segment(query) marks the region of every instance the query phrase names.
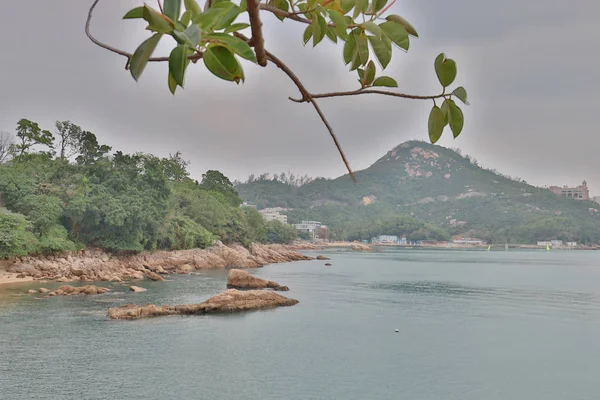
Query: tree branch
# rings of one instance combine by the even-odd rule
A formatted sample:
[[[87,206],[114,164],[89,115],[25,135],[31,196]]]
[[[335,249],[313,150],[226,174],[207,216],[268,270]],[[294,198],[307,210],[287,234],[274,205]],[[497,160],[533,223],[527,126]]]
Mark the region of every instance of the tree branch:
[[[288,18],[295,21],[300,22],[307,24],[312,24],[312,20],[305,18],[300,16],[300,14],[305,14],[309,13],[315,9],[307,10],[303,12],[288,12],[275,7],[268,4],[260,3],[260,9],[266,11],[270,12],[278,16]],[[355,28],[360,25],[354,24],[349,24],[348,27],[349,29]],[[335,23],[328,23],[327,25],[331,27],[335,27]]]
[[[249,42],[250,45],[254,47],[258,65],[265,67],[267,64],[267,58],[264,46],[264,40],[262,30],[262,24],[260,17],[259,0],[247,0],[247,10],[251,27],[252,37]]]
[[[358,95],[367,94],[376,94],[388,96],[397,97],[416,100],[429,100],[441,98],[445,97],[444,93],[436,95],[425,96],[415,95],[375,89],[357,89],[359,90],[326,93],[316,94],[309,93],[311,98],[322,98],[341,97]],[[300,99],[289,98],[291,100],[300,103],[309,101],[304,97]]]
[[[93,12],[100,0],[95,0],[89,10],[88,15],[86,22],[85,28],[85,32],[87,36],[94,44],[111,52],[128,58],[127,66],[129,63],[129,61],[134,54],[115,48],[100,41],[93,36],[90,31],[90,26]],[[203,57],[203,52],[197,51],[192,55],[188,56],[188,59],[194,62]],[[150,62],[165,62],[169,60],[169,57],[153,57],[148,60]]]
[[[290,68],[274,55],[267,51],[265,52],[269,60],[282,70],[296,85],[306,102],[310,102],[313,106],[329,132],[340,155],[354,183],[357,183],[357,179],[349,164],[349,163],[333,129],[321,110],[317,103],[299,79]]]

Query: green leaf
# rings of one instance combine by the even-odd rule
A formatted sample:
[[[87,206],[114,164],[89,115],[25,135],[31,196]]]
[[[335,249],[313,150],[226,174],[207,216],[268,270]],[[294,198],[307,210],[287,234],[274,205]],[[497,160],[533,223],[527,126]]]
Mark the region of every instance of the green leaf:
[[[469,102],[467,100],[467,92],[464,88],[464,87],[461,86],[457,88],[452,92],[452,95],[456,97],[460,100],[466,105],[469,105]]]
[[[289,10],[289,4],[287,0],[269,0],[269,5],[270,5],[278,9],[288,12]],[[286,18],[284,16],[280,16],[276,14],[273,14],[281,21],[282,21]]]
[[[396,81],[392,78],[387,76],[380,76],[373,82],[372,86],[389,87],[398,87],[398,85]]]
[[[196,48],[200,42],[201,38],[201,33],[200,28],[196,25],[192,24],[183,32],[173,31],[173,35],[179,44],[186,44],[192,48]]]
[[[250,47],[247,42],[237,37],[233,36],[223,33],[213,33],[211,34],[205,35],[205,39],[209,41],[226,47],[232,52],[248,60],[256,63],[257,62],[255,54]]]
[[[347,39],[348,36],[347,31],[347,24],[345,19],[343,15],[338,12],[334,10],[328,10],[329,15],[331,20],[335,25],[335,30],[337,33],[337,35],[343,39]]]
[[[229,27],[242,11],[241,8],[234,4],[229,2],[223,3],[226,10],[225,14],[223,16],[213,29],[217,30],[221,30]]]
[[[182,15],[180,22],[186,27],[188,27],[189,23],[191,22],[192,14],[190,11],[185,11]]]
[[[193,48],[197,47],[200,42],[202,36],[201,33],[200,28],[196,25],[192,25],[187,28],[186,29],[184,33],[190,40],[191,44]]]
[[[365,71],[363,83],[366,86],[370,86],[373,81],[375,77],[376,72],[376,68],[374,63],[371,59],[367,65]]]
[[[429,136],[431,143],[435,144],[440,138],[442,134],[444,128],[446,124],[446,119],[443,114],[440,108],[434,105],[430,113],[428,121],[428,128]]]
[[[365,29],[374,35],[379,39],[381,39],[382,33],[382,29],[375,22],[371,21],[366,21],[363,25]]]
[[[147,29],[158,33],[170,33],[174,30],[175,26],[174,22],[161,13],[146,5],[143,8],[143,18],[149,23]]]
[[[163,8],[164,14],[172,20],[175,21],[179,20],[181,9],[181,0],[164,0]]]
[[[356,37],[356,41],[358,56],[361,64],[359,65],[365,65],[368,61],[369,56],[368,43],[366,35],[362,34],[355,35]]]
[[[185,45],[179,45],[174,48],[170,54],[169,59],[169,72],[173,77],[179,86],[183,87],[185,73],[186,63],[188,54],[189,46]]]
[[[408,34],[405,28],[397,23],[393,22],[386,21],[379,25],[385,35],[396,45],[401,48],[405,50],[409,50],[409,41]]]
[[[128,12],[127,12],[123,18],[124,19],[139,19],[143,18],[143,12],[144,8],[142,5],[141,7],[137,7],[132,9]]]
[[[174,95],[176,91],[177,85],[177,83],[174,77],[169,73],[168,76],[168,85],[170,92]]]
[[[246,23],[236,23],[231,25],[223,31],[225,32],[223,33],[230,33],[239,31],[247,28],[250,27],[250,24]]]
[[[369,5],[368,0],[356,0],[356,6],[355,4],[354,12],[352,18],[355,19],[362,13],[366,11]]]
[[[402,17],[401,16],[392,14],[386,17],[386,20],[389,21],[397,23],[404,27],[408,34],[418,38],[418,34],[415,28],[406,20]]]
[[[367,36],[370,43],[374,53],[382,68],[385,69],[391,60],[392,54],[392,47],[390,39],[386,36],[382,36],[380,40],[374,36]]]
[[[445,118],[446,122],[446,124],[449,120],[450,116],[449,105],[448,100],[444,100],[441,107],[440,108]]]
[[[145,40],[135,51],[130,60],[129,65],[130,72],[133,78],[137,81],[141,75],[148,61],[155,49],[158,43],[163,35],[158,32],[151,37]]]
[[[184,0],[184,5],[186,10],[191,12],[190,13],[192,14],[192,18],[201,13],[202,12],[201,8],[198,3],[194,0]]]
[[[463,128],[464,124],[464,116],[462,111],[456,104],[453,100],[448,99],[447,101],[449,106],[449,124],[453,133],[454,138],[459,136]]]
[[[435,69],[438,79],[442,86],[446,87],[450,85],[455,80],[457,73],[457,67],[455,61],[451,59],[447,59],[444,53],[440,53],[436,58],[434,64]]]
[[[312,24],[313,28],[313,47],[320,43],[325,36],[327,29],[327,23],[325,19],[319,14]]]
[[[240,3],[239,7],[241,8],[242,12],[243,12],[247,11],[247,0],[241,0]]]
[[[344,15],[348,13],[356,4],[356,0],[341,0],[341,8],[343,12]]]
[[[239,83],[240,81],[244,82],[244,74],[241,66],[230,50],[223,46],[213,45],[208,47],[203,56],[204,63],[208,70],[216,76],[222,79]]]
[[[214,4],[206,11],[198,15],[193,21],[195,24],[199,24],[203,31],[212,30],[220,30],[229,27],[232,23],[242,11],[242,9],[229,1]]]
[[[359,81],[362,85],[362,81],[364,77],[364,69],[358,68],[357,71],[359,79]]]
[[[333,43],[337,43],[337,36],[335,28],[330,26],[327,26],[326,35]]]
[[[355,35],[349,35],[344,45],[343,54],[343,58],[346,65],[351,62],[356,52],[357,47],[356,42]]]
[[[384,8],[388,1],[389,0],[373,0],[373,2],[372,4],[374,9],[372,11],[375,13],[379,12],[380,10]]]
[[[313,34],[313,27],[312,25],[308,25],[305,30],[303,36],[303,44],[306,45],[311,38]]]

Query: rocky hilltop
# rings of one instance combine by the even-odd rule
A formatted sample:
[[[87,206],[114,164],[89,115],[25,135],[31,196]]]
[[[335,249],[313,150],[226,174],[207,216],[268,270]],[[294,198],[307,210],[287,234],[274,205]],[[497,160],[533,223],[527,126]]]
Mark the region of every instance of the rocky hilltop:
[[[313,259],[283,245],[272,245],[252,244],[248,249],[240,245],[227,245],[217,242],[215,246],[205,249],[198,249],[175,251],[146,252],[134,255],[115,255],[98,250],[84,250],[77,252],[37,257],[23,257],[1,262],[0,267],[25,279],[31,277],[35,279],[56,280],[60,282],[75,281],[118,281],[134,279],[164,280],[161,275],[172,274],[185,274],[197,270],[236,268],[256,268],[269,264]]]
[[[380,234],[404,235],[411,240],[449,240],[452,236],[477,237],[495,243],[536,243],[540,240],[558,239],[586,244],[600,243],[600,205],[591,201],[579,201],[556,195],[547,189],[530,185],[521,179],[508,176],[494,170],[482,168],[474,158],[444,147],[418,141],[410,141],[396,146],[369,167],[356,173],[359,182],[355,184],[347,174],[335,179],[319,178],[299,185],[285,181],[278,175],[270,178],[266,175],[237,184],[236,188],[244,200],[259,207],[280,207],[290,222],[296,223],[305,220],[317,220],[328,226],[330,240],[368,240]]]

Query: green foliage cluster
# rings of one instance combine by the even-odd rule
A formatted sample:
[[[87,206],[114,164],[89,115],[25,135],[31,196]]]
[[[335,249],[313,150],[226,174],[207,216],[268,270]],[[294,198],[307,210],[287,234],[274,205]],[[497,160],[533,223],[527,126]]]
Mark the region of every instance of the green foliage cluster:
[[[492,170],[481,168],[474,159],[449,149],[414,140],[398,146],[365,170],[356,172],[358,183],[354,184],[348,175],[333,179],[316,179],[297,187],[267,176],[237,184],[236,188],[244,200],[260,207],[283,207],[293,209],[287,213],[290,222],[298,222],[303,219],[318,220],[329,226],[333,239],[369,239],[377,234],[412,234],[409,229],[395,230],[385,222],[408,216],[428,227],[414,228],[429,231],[432,239],[457,235],[477,237],[495,243],[516,243],[533,244],[538,241],[555,239],[590,244],[600,243],[600,205],[594,202],[573,200],[553,194],[546,189],[532,186],[519,179],[509,177]],[[379,226],[386,228],[379,231],[370,226]],[[364,199],[372,199],[371,204],[365,205]]]
[[[200,183],[188,178],[187,163],[179,153],[163,158],[141,153],[127,154],[118,151],[109,156],[110,147],[99,144],[96,136],[67,121],[57,123],[58,140],[48,131],[40,136],[41,130],[37,124],[27,120],[20,120],[16,136],[25,131],[21,144],[11,148],[12,159],[0,165],[0,205],[6,208],[0,209],[0,257],[18,256],[27,254],[56,252],[90,246],[116,251],[138,252],[143,250],[205,248],[218,239],[227,242],[267,242],[267,223],[257,211],[240,207],[241,200],[230,181],[219,171],[207,171]],[[272,241],[291,240],[289,236],[278,236]],[[55,158],[55,148],[60,150]]]
[[[377,87],[397,88],[398,84],[394,78],[379,74],[375,59],[379,65],[380,72],[384,71],[391,61],[394,46],[405,51],[409,50],[410,36],[419,37],[416,29],[405,19],[399,15],[387,13],[395,1],[381,0],[272,0],[262,3],[258,0],[243,0],[236,2],[229,0],[206,0],[202,6],[195,0],[163,0],[164,6],[155,9],[147,4],[135,8],[126,13],[123,19],[143,19],[147,24],[146,29],[153,34],[139,45],[129,60],[128,67],[133,78],[138,81],[162,37],[171,37],[174,45],[168,58],[168,88],[174,95],[178,86],[183,89],[186,71],[191,62],[195,63],[201,58],[207,70],[219,78],[239,84],[246,79],[240,59],[265,66],[268,60],[276,64],[285,71],[281,61],[267,54],[264,49],[259,12],[271,13],[282,21],[289,20],[306,25],[302,40],[305,45],[312,40],[313,47],[318,45],[326,37],[333,43],[343,43],[343,63],[358,74],[359,90]],[[434,105],[429,115],[428,127],[430,140],[433,144],[438,141],[445,127],[449,125],[455,138],[461,133],[464,123],[464,116],[455,99],[467,104],[467,92],[462,86],[449,90],[457,75],[457,63],[442,53],[434,60],[434,70],[443,89],[442,94],[431,96],[399,95],[405,98],[434,100]],[[237,22],[238,17],[247,13],[250,24]],[[247,38],[242,32],[251,30],[252,38]],[[299,85],[305,101],[308,96]],[[436,104],[436,99],[442,101],[441,107]],[[294,80],[291,73],[285,72]]]

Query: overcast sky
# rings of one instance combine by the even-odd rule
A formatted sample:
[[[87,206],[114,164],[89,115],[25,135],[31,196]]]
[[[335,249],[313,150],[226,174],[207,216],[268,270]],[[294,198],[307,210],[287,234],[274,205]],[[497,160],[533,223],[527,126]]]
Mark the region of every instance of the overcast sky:
[[[13,131],[19,118],[31,118],[50,130],[56,120],[70,120],[97,134],[99,141],[126,152],[143,151],[165,156],[180,149],[191,163],[190,170],[198,179],[206,169],[219,169],[233,179],[244,179],[251,173],[291,171],[300,175],[335,177],[346,171],[323,124],[309,105],[292,103],[286,97],[298,95],[294,86],[274,65],[263,68],[245,63],[246,83],[238,86],[209,75],[201,63],[190,66],[185,89],[172,96],[167,87],[167,64],[150,64],[137,84],[124,68],[125,59],[94,46],[84,35],[84,23],[91,0],[32,0],[6,3],[0,14],[0,48],[3,57],[0,78],[0,130]],[[405,16],[419,31],[420,39],[412,41],[409,53],[396,51],[386,74],[396,77],[402,90],[416,94],[436,94],[439,89],[432,62],[441,51],[458,62],[457,84],[467,87],[471,106],[465,109],[466,127],[457,141],[447,131],[440,145],[460,148],[482,164],[539,185],[575,185],[586,179],[593,194],[600,194],[598,104],[600,54],[599,1],[587,0],[398,0],[390,11]],[[432,103],[366,96],[343,99],[321,99],[322,108],[336,131],[354,169],[366,168],[391,148],[409,139],[427,140],[427,117]],[[341,60],[341,49],[326,39],[316,48],[302,46],[303,25],[289,21],[283,22],[264,16],[266,47],[288,64],[313,92],[356,89],[355,72],[349,73]],[[132,52],[149,33],[143,30],[143,23],[120,19],[128,9],[142,4],[142,0],[100,0],[91,29],[99,39]],[[171,44],[164,40],[158,51],[167,55]]]

